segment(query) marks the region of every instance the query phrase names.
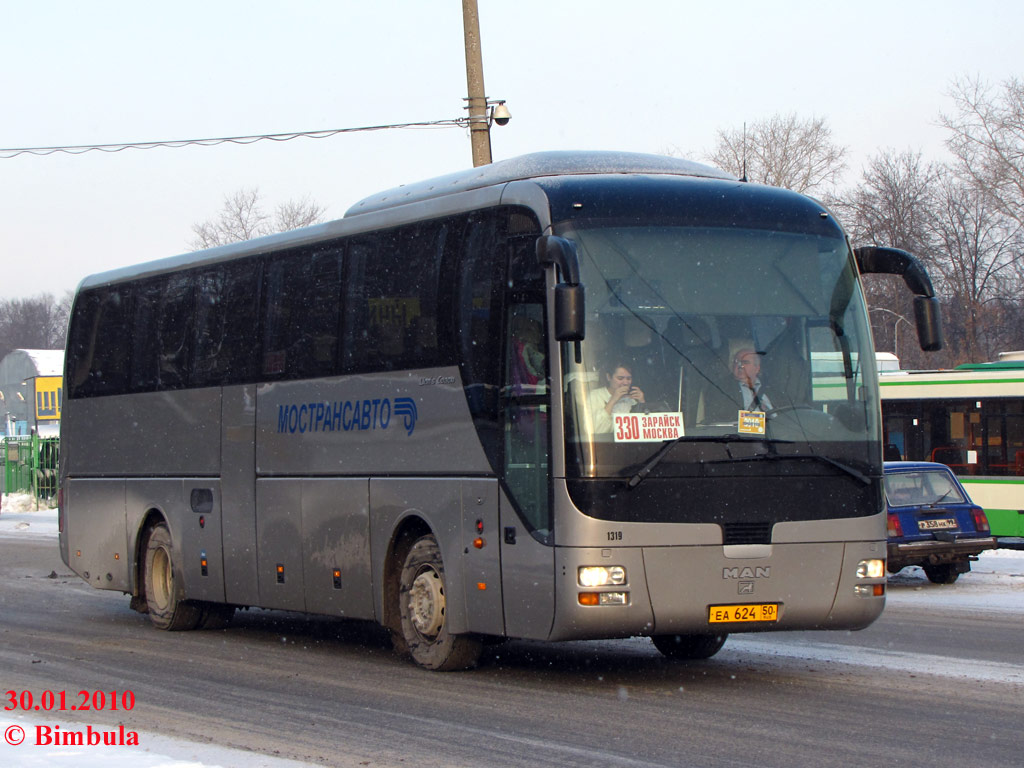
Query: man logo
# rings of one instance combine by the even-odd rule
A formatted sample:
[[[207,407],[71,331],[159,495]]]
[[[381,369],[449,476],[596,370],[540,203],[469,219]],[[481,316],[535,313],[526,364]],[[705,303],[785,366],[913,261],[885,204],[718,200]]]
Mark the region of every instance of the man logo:
[[[750,567],[737,568],[739,567],[727,568],[723,568],[723,579],[765,579],[770,578],[770,566],[752,568]]]
[[[418,416],[416,404],[412,398],[404,397],[395,397],[394,402],[393,413],[397,416],[402,416],[404,420],[403,423],[409,437],[413,433]]]

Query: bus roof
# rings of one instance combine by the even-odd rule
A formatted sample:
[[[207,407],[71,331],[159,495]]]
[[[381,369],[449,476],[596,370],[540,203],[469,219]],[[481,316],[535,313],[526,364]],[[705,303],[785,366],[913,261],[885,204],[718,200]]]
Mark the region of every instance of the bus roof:
[[[632,176],[683,177],[737,182],[736,177],[706,165],[677,158],[638,153],[598,151],[556,151],[529,154],[375,194],[352,206],[341,219],[290,231],[133,265],[87,276],[79,285],[79,290],[162,273],[186,267],[202,265],[265,252],[300,246],[357,231],[364,222],[353,218],[374,212],[383,212],[413,203],[435,200],[459,193],[491,187],[499,188],[511,182],[533,179],[556,179],[561,177]]]
[[[457,193],[521,180],[558,176],[608,174],[672,175],[708,178],[736,181],[735,176],[706,165],[678,158],[639,153],[603,151],[549,151],[529,154],[416,183],[397,187],[365,198],[352,206],[345,214],[346,218]]]

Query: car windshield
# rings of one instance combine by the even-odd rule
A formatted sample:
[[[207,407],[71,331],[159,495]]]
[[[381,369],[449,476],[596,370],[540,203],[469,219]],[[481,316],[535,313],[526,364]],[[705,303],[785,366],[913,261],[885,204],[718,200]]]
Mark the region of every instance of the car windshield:
[[[956,480],[943,470],[917,470],[912,471],[886,472],[884,480],[884,485],[886,496],[891,506],[929,506],[939,504],[953,504],[964,503],[965,499]]]
[[[863,300],[844,237],[729,227],[647,226],[576,222],[561,233],[577,242],[586,297],[586,335],[580,345],[563,344],[568,473],[578,477],[631,476],[669,441],[678,442],[658,460],[652,476],[670,476],[705,456],[697,453],[716,443],[723,460],[733,460],[738,442],[755,442],[762,447],[746,453],[825,456],[878,473],[870,445],[879,441],[877,383]]]

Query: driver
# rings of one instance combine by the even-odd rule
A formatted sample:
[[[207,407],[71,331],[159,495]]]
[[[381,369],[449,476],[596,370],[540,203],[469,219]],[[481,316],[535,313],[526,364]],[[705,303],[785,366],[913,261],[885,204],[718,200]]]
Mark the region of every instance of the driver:
[[[760,378],[761,364],[759,355],[754,348],[745,347],[738,350],[734,356],[732,369],[733,375],[739,385],[743,410],[765,412],[772,409],[771,401],[764,392]]]

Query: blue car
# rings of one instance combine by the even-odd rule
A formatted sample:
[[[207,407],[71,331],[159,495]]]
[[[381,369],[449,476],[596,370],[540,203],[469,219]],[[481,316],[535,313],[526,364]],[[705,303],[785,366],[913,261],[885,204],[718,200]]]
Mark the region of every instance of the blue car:
[[[884,483],[888,522],[888,571],[895,574],[905,567],[915,565],[922,567],[928,579],[936,584],[952,584],[961,573],[970,571],[970,562],[977,559],[979,553],[997,546],[995,538],[991,536],[988,520],[982,508],[973,503],[964,488],[947,466],[939,463],[896,461],[884,463]]]

